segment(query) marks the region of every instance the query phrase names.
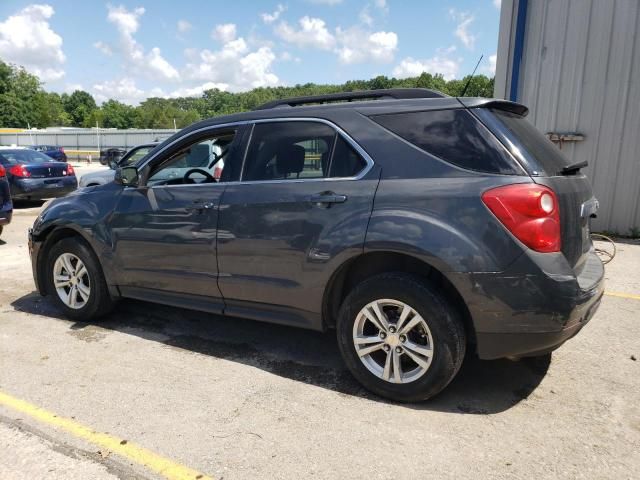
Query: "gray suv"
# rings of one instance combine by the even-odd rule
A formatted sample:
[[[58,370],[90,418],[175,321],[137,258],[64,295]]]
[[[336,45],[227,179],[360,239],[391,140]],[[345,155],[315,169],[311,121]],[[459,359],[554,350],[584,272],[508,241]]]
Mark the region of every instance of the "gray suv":
[[[334,329],[347,367],[364,386],[379,395],[399,401],[422,401],[441,391],[457,373],[465,355],[474,354],[483,359],[534,356],[550,352],[575,335],[592,317],[603,295],[603,267],[590,241],[589,222],[599,206],[581,169],[586,163],[569,164],[560,151],[526,120],[527,108],[515,103],[485,98],[454,98],[423,89],[396,89],[288,99],[274,102],[253,111],[201,121],[177,133],[133,165],[117,170],[115,183],[86,188],[50,203],[37,219],[29,235],[34,277],[40,293],[49,296],[70,319],[92,320],[106,314],[119,298],[129,298],[317,330]]]

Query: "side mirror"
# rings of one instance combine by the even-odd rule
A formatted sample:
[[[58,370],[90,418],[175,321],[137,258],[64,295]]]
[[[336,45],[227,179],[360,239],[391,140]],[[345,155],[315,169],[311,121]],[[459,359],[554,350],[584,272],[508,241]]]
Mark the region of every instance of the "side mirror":
[[[139,178],[138,177],[138,171],[136,167],[132,166],[126,166],[117,169],[115,173],[114,181],[124,186],[137,186]]]
[[[109,158],[108,163],[109,168],[113,170],[117,170],[118,167],[118,163],[115,158]]]

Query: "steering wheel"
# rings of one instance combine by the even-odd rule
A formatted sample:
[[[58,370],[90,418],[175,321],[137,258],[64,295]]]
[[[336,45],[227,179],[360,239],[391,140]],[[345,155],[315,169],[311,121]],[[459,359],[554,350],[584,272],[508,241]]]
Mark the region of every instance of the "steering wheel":
[[[194,168],[189,170],[184,174],[183,179],[186,183],[190,183],[194,181],[189,177],[193,174],[198,173],[205,177],[207,182],[213,182],[217,181],[215,179],[210,173],[203,169],[199,168]]]

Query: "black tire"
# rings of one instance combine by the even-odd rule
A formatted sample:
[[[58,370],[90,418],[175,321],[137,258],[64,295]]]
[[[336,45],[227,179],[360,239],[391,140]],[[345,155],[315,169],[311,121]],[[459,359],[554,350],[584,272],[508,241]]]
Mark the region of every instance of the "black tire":
[[[78,237],[72,237],[63,239],[51,246],[46,254],[45,267],[45,283],[47,292],[51,297],[58,308],[70,319],[81,321],[97,320],[111,311],[115,303],[110,295],[98,258],[84,240]],[[88,299],[82,308],[75,309],[66,305],[59,296],[54,285],[53,276],[55,262],[64,253],[73,254],[83,262],[87,270],[91,286]]]
[[[0,237],[2,234],[3,230],[3,226],[0,226]]]
[[[348,295],[341,306],[337,323],[337,334],[339,347],[348,369],[365,388],[383,397],[400,402],[413,402],[426,400],[442,391],[457,374],[465,355],[466,339],[463,323],[458,312],[450,306],[445,297],[435,288],[419,278],[404,273],[385,273],[370,278],[357,285]],[[423,375],[408,383],[392,383],[372,373],[364,364],[356,351],[353,338],[354,325],[360,311],[371,302],[380,299],[393,299],[404,303],[412,308],[425,320],[433,340],[433,353],[430,364]]]

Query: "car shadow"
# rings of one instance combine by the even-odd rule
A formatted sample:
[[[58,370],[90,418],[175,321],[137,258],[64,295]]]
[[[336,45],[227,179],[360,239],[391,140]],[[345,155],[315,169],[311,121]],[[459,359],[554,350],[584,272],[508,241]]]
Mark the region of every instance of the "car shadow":
[[[550,365],[551,355],[533,359],[482,361],[469,354],[455,379],[440,395],[426,402],[411,404],[399,404],[385,400],[363,389],[345,368],[339,353],[334,330],[324,333],[158,305],[132,300],[123,300],[110,315],[95,323],[71,322],[69,328],[80,333],[77,337],[90,336],[98,328],[116,331],[163,344],[168,347],[246,364],[285,378],[332,390],[344,395],[356,396],[374,401],[415,409],[467,414],[493,414],[507,410],[528,397],[543,379]],[[33,292],[10,303],[17,310],[67,321],[50,300]]]
[[[42,207],[47,200],[19,200],[15,199],[17,200],[13,200],[13,205],[14,209],[18,210]]]

